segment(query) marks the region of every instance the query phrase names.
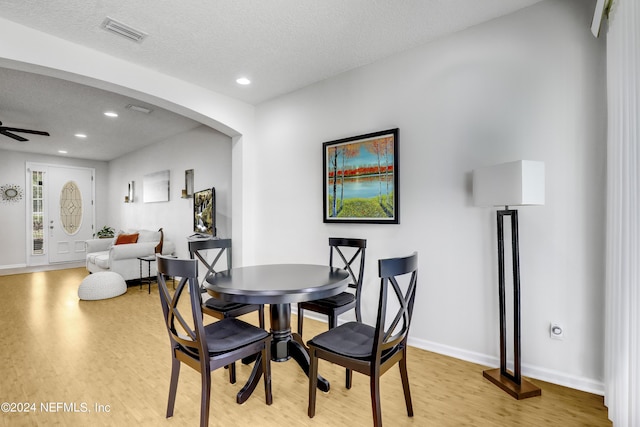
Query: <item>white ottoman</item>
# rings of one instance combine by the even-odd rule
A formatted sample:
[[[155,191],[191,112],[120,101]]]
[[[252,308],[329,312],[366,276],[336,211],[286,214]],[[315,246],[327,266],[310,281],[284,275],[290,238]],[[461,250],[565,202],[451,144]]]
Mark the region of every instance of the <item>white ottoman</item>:
[[[113,272],[96,272],[85,277],[78,288],[78,297],[82,300],[98,300],[112,298],[126,293],[127,289],[126,282],[120,274]]]

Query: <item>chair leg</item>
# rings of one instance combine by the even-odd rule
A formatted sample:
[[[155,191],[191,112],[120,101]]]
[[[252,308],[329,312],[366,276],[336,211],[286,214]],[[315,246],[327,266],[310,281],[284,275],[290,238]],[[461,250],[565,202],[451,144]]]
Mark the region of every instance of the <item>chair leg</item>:
[[[328,316],[329,328],[330,329],[332,329],[336,327],[337,325],[337,315],[333,313]]]
[[[229,380],[231,384],[235,384],[236,382],[236,374],[235,363],[236,362],[232,363],[227,366],[229,371]]]
[[[408,417],[413,417],[413,411],[411,395],[410,391],[408,375],[407,366],[407,361],[406,346],[403,352],[403,356],[399,363],[400,374],[401,376],[403,387],[406,405]]]
[[[299,304],[298,307],[297,318],[297,322],[298,336],[299,334],[301,338],[302,336],[303,330],[303,326],[304,310]]]
[[[373,415],[374,423],[374,427],[382,427],[381,405],[380,398],[380,377],[378,372],[377,372],[370,376],[370,386],[372,406]]]
[[[175,401],[177,390],[178,380],[180,369],[180,361],[173,356],[172,363],[171,376],[169,394],[167,407],[166,418],[169,418],[173,416]]]
[[[259,326],[262,330],[263,329],[265,328],[264,305],[260,305],[260,307],[258,311],[259,319]]]
[[[346,387],[347,389],[351,389],[352,385],[352,370],[350,369],[346,369]]]
[[[315,414],[316,397],[317,383],[318,361],[315,348],[311,347],[309,349],[310,364],[308,378],[309,376],[309,392],[308,413],[309,418],[313,418]]]
[[[208,426],[210,403],[211,375],[211,373],[207,366],[201,373],[202,385],[201,404],[201,408],[200,427],[206,427]]]
[[[272,397],[271,371],[270,356],[271,358],[270,346],[270,342],[265,345],[265,347],[262,352],[262,367],[264,377],[263,377],[265,389],[265,400],[267,405],[271,405],[273,400]]]

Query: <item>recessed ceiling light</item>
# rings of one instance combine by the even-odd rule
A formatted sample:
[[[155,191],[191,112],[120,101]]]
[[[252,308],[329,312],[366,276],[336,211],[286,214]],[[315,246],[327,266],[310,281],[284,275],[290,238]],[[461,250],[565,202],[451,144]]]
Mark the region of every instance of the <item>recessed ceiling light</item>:
[[[58,150],[58,153],[62,154],[66,154],[69,153],[65,150]]]
[[[87,138],[87,135],[82,133],[76,133],[74,136],[78,138]]]
[[[105,114],[103,115],[114,118],[118,117],[118,114],[115,112],[111,111],[107,111],[103,113]]]
[[[247,78],[245,77],[241,77],[236,80],[237,83],[241,85],[248,85],[252,82]]]

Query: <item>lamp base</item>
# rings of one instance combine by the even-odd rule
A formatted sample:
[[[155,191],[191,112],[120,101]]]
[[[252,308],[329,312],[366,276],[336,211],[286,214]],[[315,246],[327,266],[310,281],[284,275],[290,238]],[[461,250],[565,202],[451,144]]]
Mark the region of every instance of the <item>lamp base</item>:
[[[541,394],[541,389],[529,382],[521,378],[521,384],[519,385],[509,378],[501,375],[500,368],[483,371],[483,376],[493,383],[518,400],[542,395]]]

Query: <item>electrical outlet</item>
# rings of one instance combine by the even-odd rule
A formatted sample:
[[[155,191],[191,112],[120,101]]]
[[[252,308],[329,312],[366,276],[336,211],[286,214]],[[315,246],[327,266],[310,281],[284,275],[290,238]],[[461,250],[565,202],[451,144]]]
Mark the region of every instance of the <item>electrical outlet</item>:
[[[560,324],[556,323],[551,323],[549,329],[550,338],[560,340],[562,340],[564,336],[564,330],[562,326]]]

